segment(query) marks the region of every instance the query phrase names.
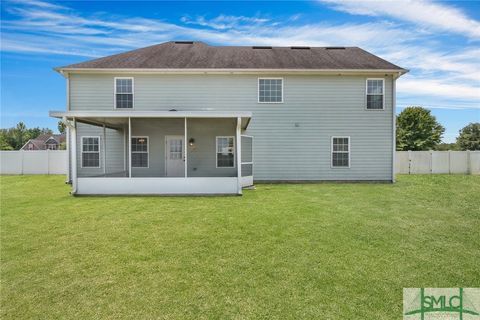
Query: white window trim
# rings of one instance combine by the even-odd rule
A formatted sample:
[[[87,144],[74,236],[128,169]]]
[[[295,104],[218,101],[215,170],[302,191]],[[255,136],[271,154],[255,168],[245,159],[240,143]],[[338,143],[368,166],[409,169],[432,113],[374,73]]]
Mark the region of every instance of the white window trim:
[[[283,104],[284,102],[284,78],[282,77],[259,77],[257,81],[257,103],[264,104]],[[260,99],[260,80],[282,80],[281,93],[281,101],[279,102],[261,102]]]
[[[146,150],[147,156],[147,167],[137,167],[133,165],[133,160],[132,163],[132,168],[143,169],[148,169],[149,167],[150,162],[149,151],[149,147],[150,141],[149,136],[131,136],[131,139],[138,138],[146,138],[147,140],[147,152]],[[131,151],[132,155],[134,153],[146,153],[142,151],[143,152],[135,151]],[[130,140],[130,145],[132,145],[131,141]]]
[[[134,81],[134,77],[114,77],[114,109],[125,109],[129,110],[130,108],[117,108],[117,106],[116,101],[117,101],[116,97],[117,93],[116,86],[117,79],[131,79],[132,81],[132,106],[131,110],[135,108],[135,90]]]
[[[330,165],[332,169],[349,169],[351,166],[351,140],[350,136],[331,136],[331,148],[330,161]],[[333,152],[334,154],[333,148],[333,144],[334,138],[348,138],[348,166],[334,166],[333,163]],[[345,153],[345,151],[336,151],[334,152],[341,153]]]
[[[235,140],[235,136],[216,136],[215,141],[215,152],[216,164],[216,168],[221,169],[234,168],[236,167],[235,162],[236,164],[235,158],[236,160],[236,154],[235,150],[236,150],[235,146],[236,142]],[[221,138],[232,138],[233,140],[233,162],[233,166],[229,167],[219,167],[218,164],[218,139]]]
[[[384,111],[385,109],[385,79],[383,78],[367,78],[365,82],[365,110],[370,111]],[[368,81],[370,80],[382,80],[382,109],[369,109],[368,106],[367,102],[368,90]]]
[[[101,143],[100,136],[82,136],[80,137],[81,143],[81,168],[93,169],[97,168],[101,168]],[[85,153],[98,153],[99,155],[99,166],[95,167],[87,166],[89,167],[84,167],[83,164],[83,154]],[[85,151],[83,150],[84,146],[83,141],[84,138],[97,138],[98,140],[99,151]]]

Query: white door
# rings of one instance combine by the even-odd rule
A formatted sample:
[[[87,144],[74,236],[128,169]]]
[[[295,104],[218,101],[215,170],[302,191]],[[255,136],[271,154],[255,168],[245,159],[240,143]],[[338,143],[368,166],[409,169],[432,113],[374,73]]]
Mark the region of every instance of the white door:
[[[184,136],[166,136],[166,147],[165,151],[166,159],[166,177],[185,177],[184,145]]]

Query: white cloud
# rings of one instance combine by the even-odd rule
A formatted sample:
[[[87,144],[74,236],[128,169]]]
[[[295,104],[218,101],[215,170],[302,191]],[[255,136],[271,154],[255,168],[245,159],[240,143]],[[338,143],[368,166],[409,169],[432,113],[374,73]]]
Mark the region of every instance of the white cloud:
[[[265,23],[270,20],[266,18],[254,17],[238,16],[224,15],[220,15],[212,19],[207,19],[203,16],[198,16],[194,19],[192,19],[188,16],[181,17],[181,21],[187,24],[198,25],[215,29],[220,30],[232,29],[233,28],[251,27],[254,25],[260,25]]]
[[[372,1],[344,0],[318,0],[321,2],[330,5],[335,9],[352,14],[358,15],[379,16],[385,16],[392,17],[399,20],[411,22],[425,28],[457,33],[469,37],[476,39],[480,39],[480,22],[469,17],[462,11],[450,5],[446,5],[426,0],[414,0],[394,1],[390,0]]]
[[[449,98],[460,98],[463,100],[472,100],[480,103],[480,88],[465,84],[446,83],[442,81],[432,79],[418,78],[412,79],[407,77],[398,81],[397,88],[398,92],[404,94],[422,95],[429,96]],[[476,108],[480,108],[480,105],[477,104]],[[475,107],[474,103],[471,107]]]

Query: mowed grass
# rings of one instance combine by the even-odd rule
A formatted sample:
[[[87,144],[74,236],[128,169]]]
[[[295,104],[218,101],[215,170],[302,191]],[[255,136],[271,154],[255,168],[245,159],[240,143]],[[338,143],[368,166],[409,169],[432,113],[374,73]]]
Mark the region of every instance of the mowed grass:
[[[63,176],[3,176],[1,181],[1,319],[400,319],[402,311],[402,288],[407,287],[471,287],[480,285],[480,176],[400,176],[396,184],[352,184],[258,185],[256,190],[246,190],[243,197],[71,197]]]

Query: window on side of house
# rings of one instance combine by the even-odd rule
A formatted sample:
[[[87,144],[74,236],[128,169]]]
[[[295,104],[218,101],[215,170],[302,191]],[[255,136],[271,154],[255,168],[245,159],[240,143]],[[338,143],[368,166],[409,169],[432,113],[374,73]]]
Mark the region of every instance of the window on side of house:
[[[216,138],[216,158],[217,168],[235,168],[235,140],[233,136],[220,136]]]
[[[99,143],[100,137],[82,137],[82,167],[87,168],[100,168],[100,154]]]
[[[350,137],[339,137],[333,136],[331,142],[331,166],[334,168],[350,168]]]
[[[366,86],[366,110],[384,110],[384,79],[367,79]]]
[[[118,109],[129,109],[133,108],[134,92],[134,87],[133,78],[115,78],[115,107]]]
[[[46,145],[46,148],[49,150],[57,150],[57,145],[53,143],[50,143]]]
[[[132,167],[139,168],[149,168],[149,150],[148,137],[132,137],[131,143],[132,153]]]
[[[258,78],[258,103],[283,103],[283,79],[279,78]]]

